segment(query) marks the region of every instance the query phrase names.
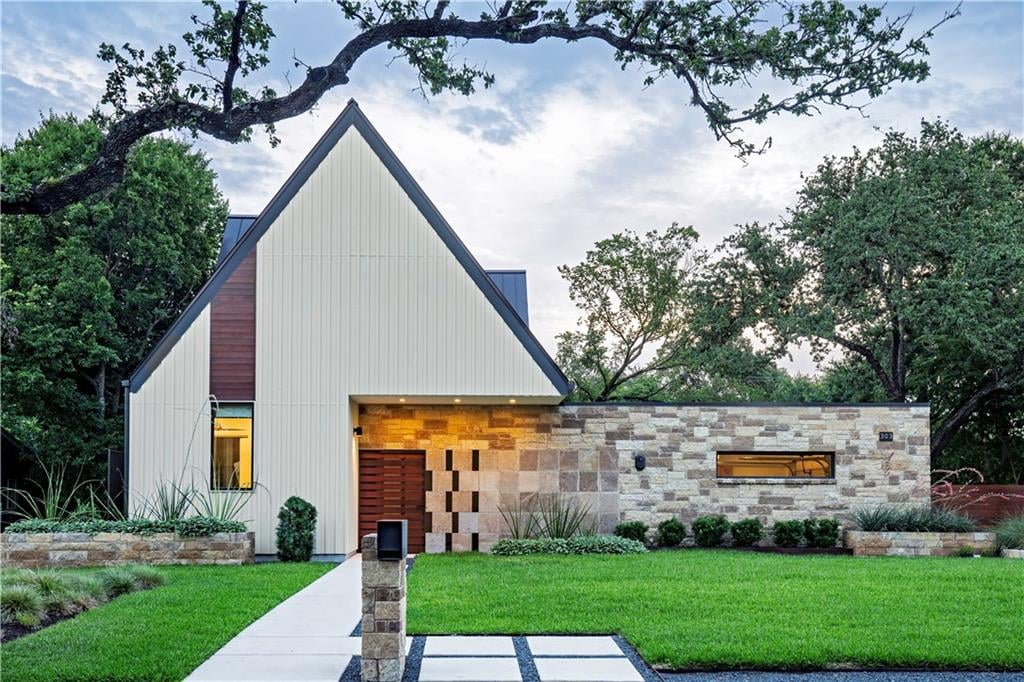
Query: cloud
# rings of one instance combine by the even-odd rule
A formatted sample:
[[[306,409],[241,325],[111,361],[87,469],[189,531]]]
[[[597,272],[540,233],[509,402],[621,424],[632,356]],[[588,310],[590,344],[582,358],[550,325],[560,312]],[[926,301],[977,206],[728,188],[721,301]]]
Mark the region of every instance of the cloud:
[[[784,213],[801,184],[801,173],[812,172],[823,156],[877,144],[887,126],[914,133],[922,118],[945,117],[972,135],[996,128],[1024,135],[1024,7],[1015,3],[967,3],[961,17],[940,28],[931,44],[932,76],[923,83],[903,83],[868,106],[869,119],[843,109],[827,109],[817,117],[777,117],[746,131],[749,140],[773,139],[772,150],[743,164],[728,146],[715,140],[702,114],[689,105],[684,87],[670,79],[643,89],[641,72],[618,69],[607,46],[585,41],[572,45],[551,42],[525,47],[475,41],[459,48],[461,55],[497,74],[497,85],[468,99],[454,94],[425,99],[417,93],[415,73],[380,47],[363,56],[353,71],[350,84],[327,95],[314,112],[280,123],[281,146],[272,150],[260,133],[253,144],[235,145],[204,139],[198,143],[208,153],[235,212],[259,212],[349,99],[354,97],[480,261],[488,267],[527,267],[532,325],[542,342],[553,352],[555,334],[573,325],[577,317],[556,269],[559,264],[578,262],[593,242],[625,227],[646,231],[676,222],[695,225],[705,246],[713,246],[739,223],[774,220]],[[178,4],[6,4],[3,15],[3,140],[8,143],[44,109],[86,111],[98,101],[106,68],[92,57],[100,40],[150,45],[179,40],[194,6]],[[306,63],[323,63],[331,58],[350,33],[335,6],[271,4],[267,12],[276,32],[267,76],[281,92],[302,75],[291,66],[293,50]],[[916,7],[911,29],[918,30],[934,22],[950,4],[928,3]],[[792,366],[807,372],[814,366],[800,353]],[[890,12],[903,12],[910,6],[892,3]]]

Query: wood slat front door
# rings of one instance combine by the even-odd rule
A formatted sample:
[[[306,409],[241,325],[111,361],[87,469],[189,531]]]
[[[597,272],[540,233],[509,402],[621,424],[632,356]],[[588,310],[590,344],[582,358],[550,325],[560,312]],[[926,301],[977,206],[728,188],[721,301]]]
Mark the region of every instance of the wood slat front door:
[[[408,549],[411,554],[425,551],[426,516],[425,511],[425,453],[421,451],[360,451],[359,492],[359,538],[376,531],[376,522],[381,519],[406,519],[408,523]]]

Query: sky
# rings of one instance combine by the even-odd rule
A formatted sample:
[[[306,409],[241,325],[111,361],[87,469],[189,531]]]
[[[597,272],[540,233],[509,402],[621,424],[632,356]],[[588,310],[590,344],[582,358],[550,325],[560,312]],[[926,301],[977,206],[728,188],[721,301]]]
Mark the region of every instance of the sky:
[[[716,141],[699,110],[690,107],[682,84],[666,78],[645,89],[642,72],[618,67],[609,48],[596,43],[544,43],[524,47],[478,41],[459,48],[459,54],[497,75],[496,85],[469,98],[452,94],[423,98],[412,70],[380,47],[364,55],[352,70],[350,84],[331,91],[313,111],[278,125],[282,144],[273,149],[261,134],[250,144],[233,145],[202,138],[195,142],[209,157],[233,212],[258,213],[350,98],[354,98],[480,262],[487,268],[524,268],[528,270],[531,328],[553,355],[558,332],[574,327],[578,319],[556,267],[579,262],[594,242],[627,228],[643,232],[677,223],[692,225],[710,249],[742,223],[776,221],[793,201],[803,174],[812,172],[822,158],[876,145],[887,128],[915,133],[922,119],[944,118],[971,135],[997,130],[1024,137],[1024,2],[967,2],[960,16],[938,28],[930,46],[931,77],[922,83],[904,83],[869,103],[864,114],[834,107],[815,117],[779,117],[746,129],[747,139],[773,141],[769,152],[742,163],[725,143]],[[5,145],[35,125],[43,111],[89,113],[102,95],[107,66],[94,57],[101,41],[151,48],[163,42],[183,46],[180,35],[191,28],[190,15],[205,12],[198,3],[5,2],[0,3],[0,132]],[[271,66],[250,84],[271,84],[281,93],[304,77],[293,56],[308,64],[327,63],[353,32],[332,2],[274,2],[266,12],[276,34],[271,46]],[[886,14],[913,13],[907,33],[923,30],[956,5],[942,2],[888,3]],[[813,372],[808,353],[798,348],[784,365],[795,372]],[[477,16],[483,4],[455,3],[461,16]],[[741,103],[749,92],[735,93]]]

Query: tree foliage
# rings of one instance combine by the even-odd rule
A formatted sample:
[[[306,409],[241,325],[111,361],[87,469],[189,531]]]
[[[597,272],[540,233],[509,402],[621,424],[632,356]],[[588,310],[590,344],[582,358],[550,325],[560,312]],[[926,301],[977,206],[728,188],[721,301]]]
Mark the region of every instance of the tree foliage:
[[[374,3],[337,0],[337,7],[354,32],[328,64],[313,66],[294,60],[306,73],[303,81],[283,95],[266,85],[265,70],[272,68],[268,52],[274,33],[261,3],[241,0],[230,10],[215,0],[203,0],[206,17],[192,16],[193,28],[182,36],[183,49],[172,43],[147,50],[138,46],[101,44],[98,57],[111,66],[101,104],[107,125],[103,136],[80,156],[68,158],[60,173],[26,173],[15,182],[3,181],[2,208],[5,213],[48,214],[111,186],[123,176],[132,145],[158,131],[183,129],[231,142],[250,139],[253,127],[265,126],[275,142],[274,123],[310,110],[330,89],[347,84],[357,60],[381,45],[414,69],[423,92],[471,94],[478,85],[489,86],[495,77],[484,68],[458,59],[462,44],[484,39],[525,46],[543,40],[602,42],[612,49],[616,63],[638,68],[646,85],[663,78],[678,79],[715,134],[745,155],[760,152],[771,142],[752,142],[741,136],[741,126],[779,114],[810,115],[827,105],[857,108],[899,82],[923,80],[928,74],[926,43],[935,27],[906,38],[907,14],[888,17],[880,7],[849,8],[838,0],[820,0],[798,5],[778,0],[669,0],[641,3],[586,0],[566,6],[531,0],[514,0],[489,6],[475,18],[462,17],[449,1],[383,0]],[[751,92],[753,80],[765,78],[776,86],[758,95]]]
[[[558,336],[558,361],[574,384],[575,397],[586,400],[640,400],[763,399],[783,374],[768,356],[754,352],[739,325],[718,307],[718,299],[699,275],[705,256],[695,251],[697,233],[691,228],[674,224],[664,232],[652,231],[642,235],[628,230],[597,242],[580,264],[558,268],[569,285],[569,296],[581,313],[578,330],[564,332]]]
[[[970,419],[995,401],[1018,405],[1024,386],[1024,142],[1001,134],[969,139],[943,122],[923,122],[919,138],[896,132],[888,133],[879,147],[824,161],[806,181],[794,207],[780,224],[748,225],[728,240],[715,271],[733,292],[730,304],[741,308],[779,355],[789,343],[808,341],[819,362],[838,350],[842,358],[840,366],[852,378],[870,377],[874,388],[861,388],[892,401],[930,401],[933,421],[932,453],[938,456]]]
[[[47,217],[4,215],[0,221],[4,251],[1,275],[4,306],[3,421],[20,439],[32,445],[43,461],[90,465],[100,461],[105,448],[121,444],[122,380],[130,373],[204,282],[212,269],[227,210],[206,159],[178,141],[154,138],[141,141],[130,153],[123,182],[111,191],[71,205]],[[6,182],[23,183],[26,177],[58,174],[102,145],[105,132],[98,122],[50,115],[37,128],[1,153]]]

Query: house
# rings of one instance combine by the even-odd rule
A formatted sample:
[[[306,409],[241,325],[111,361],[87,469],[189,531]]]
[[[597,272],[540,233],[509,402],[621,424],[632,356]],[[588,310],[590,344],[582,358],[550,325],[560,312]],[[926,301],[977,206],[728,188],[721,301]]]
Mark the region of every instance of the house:
[[[129,498],[134,509],[166,483],[190,479],[214,494],[251,495],[243,515],[257,534],[257,553],[273,553],[277,510],[287,497],[298,494],[318,507],[316,553],[336,556],[356,551],[360,538],[381,516],[410,519],[410,551],[485,550],[505,530],[498,507],[526,494],[568,493],[590,504],[601,531],[611,531],[620,520],[721,513],[775,519],[847,513],[857,505],[928,499],[928,405],[674,405],[565,403],[570,384],[529,328],[524,271],[485,271],[360,110],[352,101],[259,215],[231,217],[215,273],[127,383],[126,439]]]

